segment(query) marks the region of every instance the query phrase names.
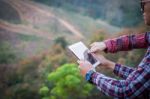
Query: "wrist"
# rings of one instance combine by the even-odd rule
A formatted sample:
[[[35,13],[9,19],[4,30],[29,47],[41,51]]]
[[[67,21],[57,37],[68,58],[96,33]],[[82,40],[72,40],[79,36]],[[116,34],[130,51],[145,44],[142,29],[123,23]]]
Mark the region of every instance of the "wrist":
[[[109,60],[107,67],[110,69],[114,70],[115,66],[115,63],[110,61]]]
[[[103,48],[104,51],[107,47],[104,41],[103,43],[102,41],[102,45],[101,45]]]
[[[108,42],[107,40],[104,41],[105,47],[104,52],[107,53],[108,51],[108,45],[109,47]]]
[[[92,83],[92,75],[96,72],[94,70],[90,70],[86,73],[85,78],[85,80],[89,82],[90,83]]]

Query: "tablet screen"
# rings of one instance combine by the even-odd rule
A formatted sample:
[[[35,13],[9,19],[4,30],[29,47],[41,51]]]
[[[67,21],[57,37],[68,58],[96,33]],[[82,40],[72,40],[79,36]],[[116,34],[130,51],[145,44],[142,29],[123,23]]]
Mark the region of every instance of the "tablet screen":
[[[95,64],[97,61],[90,52],[89,54],[87,49],[84,53],[84,59],[89,61],[91,64]]]
[[[76,56],[78,59],[83,60],[83,59],[89,61],[92,65],[96,63],[98,61],[91,55],[93,54],[88,53],[88,49],[82,42],[78,42],[78,43],[73,44],[68,47]]]

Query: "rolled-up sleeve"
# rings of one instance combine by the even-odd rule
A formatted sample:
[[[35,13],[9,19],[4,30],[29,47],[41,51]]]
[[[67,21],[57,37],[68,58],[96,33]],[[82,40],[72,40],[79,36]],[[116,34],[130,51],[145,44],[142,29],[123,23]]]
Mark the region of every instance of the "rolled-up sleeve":
[[[126,35],[113,39],[105,40],[104,43],[106,44],[106,48],[105,52],[116,53],[114,52],[121,51],[125,51],[134,49],[143,48],[147,48],[148,46],[148,40],[149,36],[148,38],[148,33],[141,33],[143,34],[131,35]]]

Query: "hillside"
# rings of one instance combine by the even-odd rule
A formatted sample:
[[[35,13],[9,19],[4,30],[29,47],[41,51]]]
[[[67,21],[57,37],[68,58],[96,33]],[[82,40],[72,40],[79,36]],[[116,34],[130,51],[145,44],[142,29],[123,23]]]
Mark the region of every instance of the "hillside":
[[[121,29],[117,27],[111,25],[102,20],[98,19],[94,19],[90,17],[82,15],[78,13],[73,12],[62,9],[61,8],[51,7],[39,3],[23,0],[25,1],[15,0],[1,0],[1,5],[5,6],[0,11],[0,28],[1,34],[4,34],[11,38],[6,40],[7,41],[13,43],[9,40],[14,39],[16,39],[16,43],[11,44],[14,48],[19,49],[21,49],[25,55],[35,55],[30,53],[34,52],[33,53],[39,52],[38,48],[40,51],[45,50],[50,47],[50,46],[56,38],[63,36],[64,37],[71,43],[76,42],[80,40],[85,40],[92,35],[92,33],[98,30],[106,30],[109,34],[119,32]],[[32,40],[22,39],[18,38],[21,36],[15,36],[15,38],[13,36],[9,36],[10,34],[13,35],[20,35],[24,38],[29,37],[33,38],[37,38],[39,39],[34,39],[34,44]],[[9,16],[8,19],[2,17],[4,16]],[[9,13],[4,13],[4,12],[8,12]],[[17,23],[15,22],[18,21]]]
[[[11,23],[21,23],[21,20],[19,15],[17,11],[15,9],[14,10],[12,6],[7,4],[8,3],[4,2],[1,0],[0,3],[0,8],[1,6],[0,13],[0,19],[7,21],[9,21]],[[7,10],[7,14],[6,12]]]
[[[80,13],[80,14],[84,15],[89,16],[95,19],[102,19],[113,25],[120,27],[133,27],[138,25],[142,20],[142,15],[140,11],[140,0],[114,0],[112,3],[112,0],[77,0],[33,0],[35,1],[46,4],[46,5],[56,7],[67,10],[74,12]],[[135,20],[132,20],[133,19]]]
[[[91,42],[100,41],[105,39],[109,39],[115,36],[132,33],[143,33],[146,29],[145,25],[140,28],[125,28],[120,26],[120,22],[123,25],[131,23],[136,26],[131,19],[139,20],[135,17],[137,9],[129,6],[135,5],[135,1],[126,0],[128,1],[116,0],[113,2],[109,0],[0,0],[0,7],[1,5],[0,14],[0,70],[1,74],[0,81],[0,99],[71,99],[111,99],[113,98],[104,95],[93,86],[86,81],[81,77],[76,58],[67,49],[67,45],[80,41],[83,41],[88,47]],[[138,65],[142,58],[145,50],[135,50],[128,52],[127,51],[114,54],[108,53],[110,54],[101,53],[107,58],[117,63],[121,64],[125,64],[128,66],[134,67]],[[112,74],[112,70],[106,69],[106,70],[101,66],[97,68],[97,71],[105,74],[111,77],[116,77]],[[123,14],[122,9],[128,12]],[[135,9],[135,14],[130,12]],[[122,21],[122,20],[127,18],[129,20]],[[123,8],[119,4],[124,5]],[[113,21],[117,25],[112,24]],[[132,10],[129,11],[130,7]],[[126,6],[125,4],[130,4]],[[111,4],[108,2],[112,2]]]

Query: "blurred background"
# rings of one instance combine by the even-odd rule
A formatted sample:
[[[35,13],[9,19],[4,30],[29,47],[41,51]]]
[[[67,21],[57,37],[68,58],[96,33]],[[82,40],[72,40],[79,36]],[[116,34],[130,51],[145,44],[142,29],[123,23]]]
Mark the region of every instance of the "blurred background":
[[[77,59],[72,55],[71,55],[67,49],[68,45],[79,41],[83,41],[88,47],[92,42],[99,41],[116,37],[126,34],[142,33],[150,29],[146,26],[145,26],[143,21],[142,14],[140,10],[140,0],[73,0],[0,0],[0,68],[0,99],[112,99],[112,97],[105,96],[94,86],[86,82],[80,75],[78,68]],[[127,52],[119,52],[115,54],[107,54],[103,53],[107,58],[118,63],[124,64],[128,66],[136,67],[138,65],[144,54],[145,50],[141,49]],[[109,70],[104,69],[102,66],[96,69],[98,71],[112,77],[120,80]]]

